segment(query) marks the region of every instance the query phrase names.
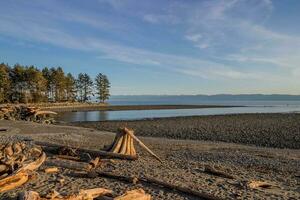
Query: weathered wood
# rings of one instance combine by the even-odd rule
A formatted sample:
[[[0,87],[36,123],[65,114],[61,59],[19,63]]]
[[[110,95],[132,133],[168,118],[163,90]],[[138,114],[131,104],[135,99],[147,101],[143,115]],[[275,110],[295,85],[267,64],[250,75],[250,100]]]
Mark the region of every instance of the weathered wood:
[[[121,196],[114,198],[114,200],[151,200],[151,195],[144,193],[146,192],[142,189],[136,189],[134,190],[128,191],[124,194]]]
[[[211,166],[207,165],[205,165],[204,168],[204,172],[210,174],[226,178],[233,179],[234,179],[234,176],[222,171],[218,170]]]
[[[129,130],[128,128],[124,128],[124,131],[131,136],[134,140],[138,142],[139,145],[143,148],[154,157],[159,161],[162,163],[162,160],[154,153],[140,140],[134,135],[133,130]]]
[[[60,170],[56,167],[50,167],[52,168],[47,168],[45,169],[45,173],[56,173]]]
[[[45,161],[46,159],[46,154],[43,152],[42,154],[37,160],[30,163],[19,169],[18,171],[33,171],[40,167]]]
[[[117,153],[109,152],[98,150],[94,150],[79,148],[77,148],[77,152],[80,154],[85,153],[87,153],[94,157],[98,157],[103,158],[101,157],[110,158],[124,159],[131,160],[136,160],[137,158],[137,156],[125,155]],[[43,147],[52,147],[56,149],[57,150],[60,148],[66,147],[63,145],[55,144],[43,142],[40,142],[36,141],[35,144],[41,146],[45,151],[48,149]]]
[[[58,193],[57,193],[53,196],[52,194],[50,198],[42,198],[37,192],[33,191],[27,191],[20,193],[18,199],[21,200],[64,200],[92,200],[100,196],[109,195],[113,193],[111,192],[113,191],[102,188],[93,188],[95,189],[82,190],[76,195],[71,195],[63,197]]]
[[[118,175],[113,173],[97,171],[98,176],[103,177],[105,177],[119,180],[131,183],[137,182],[137,181],[141,183],[152,184],[174,190],[190,195],[198,197],[202,199],[211,200],[220,200],[222,199],[218,197],[207,193],[198,191],[199,190],[194,190],[188,187],[185,187],[177,185],[162,181],[162,180],[151,177],[146,177],[148,176],[142,177],[131,177],[122,175]]]
[[[199,190],[194,190],[189,187],[186,187],[177,185],[162,181],[161,179],[157,179],[152,177],[144,177],[143,180],[144,181],[148,183],[159,185],[172,190],[176,190],[180,192],[198,197],[202,199],[211,200],[221,200],[221,198],[217,197],[207,193],[198,191]]]
[[[90,164],[85,162],[80,162],[65,160],[48,160],[44,163],[48,166],[53,166],[63,168],[79,171],[86,171],[90,169]]]
[[[248,185],[251,189],[266,188],[270,188],[274,186],[273,185],[265,181],[250,181],[249,180]]]
[[[20,186],[27,182],[29,177],[28,173],[25,171],[21,171],[17,173],[13,175],[12,175],[0,180],[0,193],[8,191]]]

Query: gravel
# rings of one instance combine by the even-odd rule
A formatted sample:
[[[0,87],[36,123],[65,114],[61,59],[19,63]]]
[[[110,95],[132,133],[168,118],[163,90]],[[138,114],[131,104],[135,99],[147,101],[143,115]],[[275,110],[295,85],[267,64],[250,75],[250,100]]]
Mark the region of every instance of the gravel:
[[[150,119],[131,121],[112,121],[90,122],[78,122],[70,123],[71,125],[94,128],[101,130],[116,132],[119,127],[127,126],[134,129],[136,134],[140,136],[162,137],[166,138],[198,140],[217,141],[239,143],[267,147],[285,148],[300,149],[300,114],[292,113],[287,114],[246,114],[224,115],[213,116],[179,117],[170,118]]]

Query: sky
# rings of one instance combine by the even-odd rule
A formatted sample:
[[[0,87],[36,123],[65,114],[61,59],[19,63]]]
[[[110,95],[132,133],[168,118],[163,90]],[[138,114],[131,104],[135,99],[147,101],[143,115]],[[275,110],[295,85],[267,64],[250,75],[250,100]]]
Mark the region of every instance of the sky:
[[[0,0],[0,61],[12,65],[18,63],[24,65],[34,65],[40,68],[62,66],[66,72],[70,72],[75,76],[81,72],[89,73],[93,77],[100,72],[106,74],[111,82],[111,91],[112,95],[173,94],[252,94],[256,93],[271,94],[300,94],[300,0],[294,0],[150,0],[90,0],[86,1],[78,0]]]

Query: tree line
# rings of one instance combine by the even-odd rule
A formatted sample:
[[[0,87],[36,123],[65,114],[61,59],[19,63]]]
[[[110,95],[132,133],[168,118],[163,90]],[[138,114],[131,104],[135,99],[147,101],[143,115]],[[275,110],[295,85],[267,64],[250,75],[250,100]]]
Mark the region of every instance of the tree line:
[[[23,66],[19,64],[16,64],[12,67],[7,64],[1,63],[0,66],[0,103],[30,103],[53,102],[86,102],[90,100],[92,96],[96,96],[100,102],[104,102],[109,99],[110,95],[109,88],[110,90],[110,83],[108,77],[100,72],[94,80],[86,73],[79,73],[77,77],[75,77],[70,73],[65,73],[61,67],[50,67],[52,68],[45,67],[41,70],[34,66]]]

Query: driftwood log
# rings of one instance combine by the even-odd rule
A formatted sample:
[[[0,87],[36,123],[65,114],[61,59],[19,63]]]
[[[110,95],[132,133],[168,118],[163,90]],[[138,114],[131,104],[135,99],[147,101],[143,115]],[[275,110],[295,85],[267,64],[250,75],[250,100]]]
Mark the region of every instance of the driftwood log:
[[[93,188],[95,189],[82,190],[76,195],[64,196],[64,197],[59,194],[60,193],[55,192],[52,194],[46,195],[49,197],[40,197],[40,196],[37,192],[33,191],[29,191],[21,193],[18,198],[20,200],[92,200],[95,198],[106,195],[111,194],[113,193],[111,192],[113,191],[102,188]]]
[[[80,154],[88,154],[94,157],[112,158],[123,159],[132,160],[136,160],[137,158],[137,156],[126,155],[117,153],[109,152],[98,150],[94,150],[79,148],[75,148],[77,153]],[[41,146],[44,151],[49,151],[52,153],[58,152],[60,149],[66,147],[63,145],[55,144],[43,142],[40,142],[36,141],[35,144]]]
[[[40,196],[37,192],[33,191],[28,191],[20,193],[18,197],[19,200],[92,200],[95,198],[99,197],[103,197],[106,195],[111,195],[113,191],[101,188],[93,188],[95,189],[81,190],[77,195],[61,196],[58,192],[54,191],[54,192],[47,195],[47,197],[40,197]],[[142,189],[137,189],[129,191],[128,191],[124,194],[115,198],[109,197],[105,197],[105,199],[114,200],[151,200],[151,195],[144,193],[146,192]]]
[[[174,190],[203,199],[210,200],[220,200],[222,199],[218,197],[207,193],[198,191],[199,190],[194,190],[188,187],[181,186],[166,182],[156,178],[146,176],[142,177],[134,177],[119,175],[113,173],[97,171],[98,176],[110,178],[127,182],[132,183],[140,182],[141,183],[151,184],[155,185],[169,189]]]
[[[204,172],[210,174],[217,176],[223,177],[224,178],[233,179],[236,178],[232,175],[220,170],[215,169],[215,167],[209,165],[205,165],[204,168]]]

